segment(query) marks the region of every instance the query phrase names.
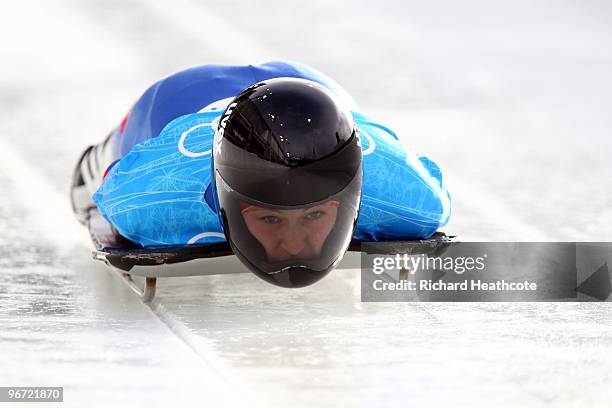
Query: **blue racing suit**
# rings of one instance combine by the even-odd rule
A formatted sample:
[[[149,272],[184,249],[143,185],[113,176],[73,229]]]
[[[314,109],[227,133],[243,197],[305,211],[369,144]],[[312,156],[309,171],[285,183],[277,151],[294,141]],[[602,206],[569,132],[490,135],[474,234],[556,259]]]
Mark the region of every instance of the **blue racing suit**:
[[[185,70],[164,78],[150,87],[136,103],[110,138],[113,159],[99,188],[92,198],[106,219],[126,238],[145,246],[220,242],[226,240],[214,204],[214,192],[211,186],[211,152],[215,126],[219,117],[231,99],[253,83],[276,77],[293,77],[307,79],[321,84],[339,97],[351,109],[361,140],[363,156],[363,176],[362,199],[354,238],[364,241],[399,240],[427,238],[448,222],[451,212],[450,197],[444,186],[441,171],[435,163],[407,148],[391,130],[358,111],[354,102],[346,91],[330,78],[307,66],[292,62],[270,62],[260,65],[233,66],[225,65],[206,65]]]

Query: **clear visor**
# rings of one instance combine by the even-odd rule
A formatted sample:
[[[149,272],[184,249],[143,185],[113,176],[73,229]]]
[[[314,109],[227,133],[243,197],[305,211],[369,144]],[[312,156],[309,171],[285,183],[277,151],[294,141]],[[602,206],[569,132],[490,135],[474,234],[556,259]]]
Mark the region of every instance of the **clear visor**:
[[[307,261],[320,257],[325,243],[331,232],[336,225],[340,203],[337,199],[328,201],[314,206],[288,210],[282,210],[254,205],[244,201],[240,203],[242,218],[250,233],[264,249],[267,262],[271,264],[300,260]]]
[[[301,268],[312,271],[327,271],[339,261],[349,245],[357,218],[360,201],[361,177],[357,177],[341,192],[324,200],[306,205],[289,207],[272,206],[250,200],[233,190],[219,189],[219,202],[224,220],[225,232],[233,246],[256,272],[268,274],[276,274],[288,268]]]

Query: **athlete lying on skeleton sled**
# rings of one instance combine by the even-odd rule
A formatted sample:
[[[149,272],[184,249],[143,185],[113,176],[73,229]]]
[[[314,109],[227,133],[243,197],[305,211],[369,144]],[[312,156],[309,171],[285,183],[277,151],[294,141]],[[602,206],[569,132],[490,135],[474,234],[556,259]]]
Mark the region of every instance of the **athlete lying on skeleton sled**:
[[[359,250],[359,242],[384,241],[392,243],[444,239],[436,231],[450,220],[450,199],[437,164],[405,147],[391,130],[359,112],[349,94],[330,78],[300,63],[271,62],[260,65],[235,66],[207,65],[178,72],[155,83],[141,96],[120,124],[103,143],[87,148],[77,165],[71,195],[74,211],[81,222],[88,224],[100,258],[127,271],[134,265],[158,264],[235,254],[248,269],[268,282],[285,287],[303,287],[318,281],[337,265],[347,249]]]

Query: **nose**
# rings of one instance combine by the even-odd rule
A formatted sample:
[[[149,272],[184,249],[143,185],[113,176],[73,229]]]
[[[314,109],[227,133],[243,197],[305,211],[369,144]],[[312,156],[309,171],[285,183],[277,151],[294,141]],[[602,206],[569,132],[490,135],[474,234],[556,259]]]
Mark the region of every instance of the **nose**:
[[[304,233],[301,228],[298,227],[288,228],[288,229],[282,238],[280,247],[287,252],[292,256],[298,255],[306,246],[306,237]]]

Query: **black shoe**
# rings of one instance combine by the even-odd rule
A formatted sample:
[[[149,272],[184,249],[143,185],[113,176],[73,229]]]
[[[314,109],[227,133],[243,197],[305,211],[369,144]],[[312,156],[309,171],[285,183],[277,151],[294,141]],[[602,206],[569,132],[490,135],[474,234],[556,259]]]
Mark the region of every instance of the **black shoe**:
[[[85,224],[88,218],[88,213],[91,208],[96,207],[91,197],[90,191],[85,180],[86,178],[90,180],[94,177],[91,176],[92,173],[90,165],[90,154],[93,150],[95,146],[89,146],[82,154],[74,170],[72,180],[70,197],[73,211],[77,219],[80,223]],[[84,172],[89,172],[89,174],[85,176]]]

